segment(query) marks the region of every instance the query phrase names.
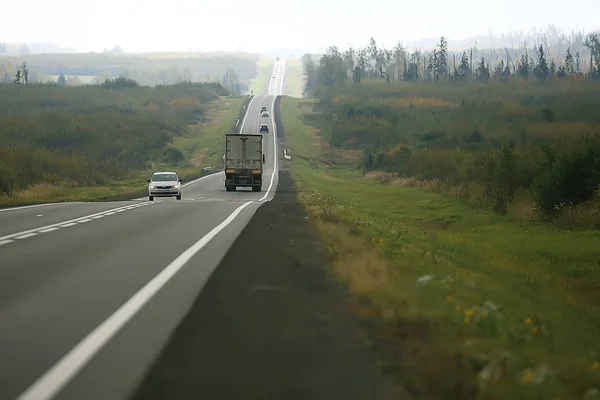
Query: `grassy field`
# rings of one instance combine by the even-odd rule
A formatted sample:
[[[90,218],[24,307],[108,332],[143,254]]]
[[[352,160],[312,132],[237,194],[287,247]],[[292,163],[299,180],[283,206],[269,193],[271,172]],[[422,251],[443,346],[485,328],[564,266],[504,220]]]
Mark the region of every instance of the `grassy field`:
[[[311,114],[312,121],[322,129],[328,144],[336,148],[360,152],[361,159],[356,165],[367,171],[381,171],[387,174],[377,176],[384,183],[409,179],[414,185],[430,187],[450,196],[463,199],[475,206],[490,209],[526,224],[535,224],[551,219],[568,228],[600,228],[600,114],[596,111],[600,98],[600,82],[589,80],[577,83],[567,80],[545,83],[514,81],[509,83],[427,84],[398,83],[390,85],[378,80],[350,86],[342,90],[328,92],[320,101],[315,113]]]
[[[226,97],[226,91],[218,84],[182,84],[155,88],[138,87],[104,88],[99,86],[69,87],[42,85],[0,85],[0,206],[71,200],[100,200],[143,190],[148,174],[157,169],[177,170],[185,178],[199,175],[203,166],[218,167],[222,151],[221,136],[232,128],[247,97]]]
[[[273,65],[274,59],[267,57],[262,57],[256,64],[256,75],[250,82],[249,86],[249,90],[252,90],[254,95],[262,94],[266,94],[268,90],[268,84],[271,78],[272,73],[273,69]]]
[[[290,166],[311,222],[323,238],[325,255],[332,272],[344,282],[357,300],[354,311],[364,322],[368,340],[378,354],[384,368],[417,399],[506,399],[529,398],[552,399],[580,399],[592,395],[600,380],[600,283],[598,279],[600,272],[600,232],[591,230],[569,232],[544,224],[521,226],[509,218],[422,187],[411,187],[409,180],[396,179],[392,184],[380,184],[380,171],[365,175],[356,168],[363,156],[358,150],[331,148],[328,134],[315,113],[313,101],[288,98],[281,101],[286,145],[292,158]]]
[[[286,59],[286,95],[298,98],[302,98],[303,88],[303,69],[301,60],[290,59]]]

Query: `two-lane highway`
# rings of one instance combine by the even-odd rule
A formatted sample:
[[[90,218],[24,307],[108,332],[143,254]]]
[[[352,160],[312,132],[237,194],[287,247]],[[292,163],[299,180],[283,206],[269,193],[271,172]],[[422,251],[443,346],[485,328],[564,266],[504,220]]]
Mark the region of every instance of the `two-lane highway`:
[[[0,399],[124,399],[129,396],[186,312],[212,272],[233,242],[261,204],[272,199],[278,183],[279,149],[273,107],[276,96],[282,94],[285,80],[285,61],[275,63],[267,94],[252,97],[240,129],[244,133],[257,133],[260,123],[269,123],[270,133],[263,139],[267,162],[262,192],[256,193],[242,189],[235,192],[225,192],[222,171],[189,183],[184,188],[182,201],[164,199],[103,203],[62,203],[0,211]],[[268,106],[270,118],[260,118],[261,105]]]

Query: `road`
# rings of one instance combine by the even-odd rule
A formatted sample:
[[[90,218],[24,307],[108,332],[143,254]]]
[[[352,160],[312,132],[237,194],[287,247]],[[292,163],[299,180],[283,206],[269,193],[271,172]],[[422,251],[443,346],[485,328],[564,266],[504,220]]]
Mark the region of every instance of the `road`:
[[[264,142],[267,164],[262,192],[255,193],[243,188],[235,192],[225,192],[222,171],[185,184],[182,201],[169,198],[149,202],[147,198],[118,202],[96,203],[64,203],[0,210],[0,399],[115,399],[127,398],[161,349],[233,242],[260,206],[272,199],[277,188],[280,151],[274,124],[273,106],[276,96],[283,93],[285,82],[285,60],[275,63],[267,94],[253,96],[239,130],[244,133],[257,133],[259,123],[268,123],[270,130]],[[271,113],[270,119],[260,118],[259,109],[265,104]]]

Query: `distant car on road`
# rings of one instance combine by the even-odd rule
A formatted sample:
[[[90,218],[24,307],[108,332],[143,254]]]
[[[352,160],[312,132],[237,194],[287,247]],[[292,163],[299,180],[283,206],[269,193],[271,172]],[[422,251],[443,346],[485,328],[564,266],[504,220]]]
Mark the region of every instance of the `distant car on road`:
[[[276,57],[276,61],[280,61],[280,57]]]
[[[267,106],[261,106],[260,112],[262,113],[263,112],[267,111]]]
[[[181,183],[182,181],[175,172],[157,172],[152,175],[151,179],[147,180],[148,184],[148,190],[149,200],[153,201],[155,197],[175,197],[180,201],[182,197],[182,190]]]
[[[266,118],[270,117],[269,116],[269,113],[267,111],[263,111],[261,115],[261,117]]]
[[[269,131],[268,125],[266,124],[261,124],[259,131],[259,133],[268,133]]]

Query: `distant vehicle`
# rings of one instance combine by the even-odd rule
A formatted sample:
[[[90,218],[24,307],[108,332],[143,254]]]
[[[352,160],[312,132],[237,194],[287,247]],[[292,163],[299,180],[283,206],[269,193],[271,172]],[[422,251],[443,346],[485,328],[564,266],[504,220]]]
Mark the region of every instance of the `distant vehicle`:
[[[148,188],[149,201],[153,201],[155,197],[175,197],[180,201],[182,197],[182,190],[181,183],[182,181],[175,172],[155,172],[150,179],[146,181],[149,183]]]
[[[268,133],[269,131],[268,125],[266,124],[261,124],[260,129],[259,127],[259,131],[262,135],[262,133]]]
[[[280,57],[276,57],[276,61],[279,61],[280,59]]]
[[[261,106],[260,112],[262,113],[263,112],[267,111],[267,106]]]
[[[275,79],[276,77],[274,74],[271,79]]]
[[[245,134],[233,133],[231,134],[226,134],[225,169],[225,185],[226,191],[235,191],[237,187],[251,187],[253,192],[260,192],[262,188],[263,176],[263,165],[266,161],[262,146],[263,144],[263,136],[255,134]]]
[[[261,115],[261,117],[267,118],[269,117],[269,113],[267,111],[263,111]]]

